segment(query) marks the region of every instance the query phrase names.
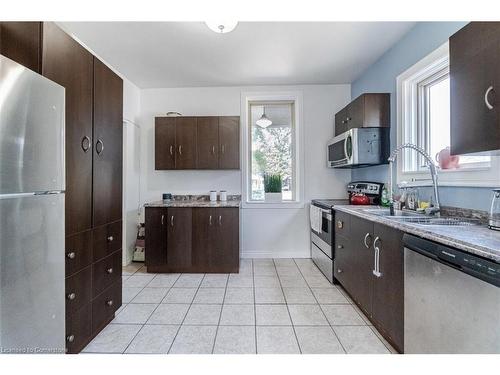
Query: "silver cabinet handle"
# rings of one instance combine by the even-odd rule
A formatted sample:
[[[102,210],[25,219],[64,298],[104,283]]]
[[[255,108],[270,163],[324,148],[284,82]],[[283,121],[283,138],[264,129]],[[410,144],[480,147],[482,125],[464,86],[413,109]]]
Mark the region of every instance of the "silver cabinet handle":
[[[67,254],[67,258],[72,259],[74,259],[76,255],[75,252],[70,252],[68,253]]]
[[[210,215],[209,218],[209,226],[212,226],[212,215]]]
[[[82,139],[81,143],[81,147],[82,149],[85,153],[88,152],[91,146],[91,141],[89,137],[88,136],[84,136]]]
[[[379,246],[377,246],[377,243],[380,242],[380,238],[378,236],[375,239],[374,243],[373,241],[374,252],[375,250],[374,259],[374,267],[373,274],[378,278],[382,276],[382,275],[379,268],[379,264],[380,250]]]
[[[223,144],[221,147],[221,151],[223,155],[225,152],[225,145]]]
[[[218,222],[219,222],[219,226],[223,225],[222,224],[222,217],[223,216],[219,215]]]
[[[490,92],[493,91],[493,86],[489,86],[484,95],[484,100],[486,105],[489,110],[493,109],[493,105],[491,105],[488,99],[488,97]]]
[[[74,293],[70,293],[67,295],[67,299],[72,300],[74,300],[76,298],[76,294]]]
[[[109,306],[112,306],[114,302],[112,301],[114,300],[109,300],[105,303]]]
[[[337,228],[342,229],[344,225],[343,221],[338,220],[337,223]]]
[[[99,156],[104,150],[104,145],[102,140],[100,139],[98,139],[96,143],[96,152]],[[100,147],[97,146],[101,145],[100,146]]]
[[[178,148],[179,155],[182,155],[182,145],[179,145]]]
[[[112,274],[113,272],[113,268],[109,268],[105,271],[109,274]]]
[[[161,215],[161,224],[163,227],[164,223],[164,215]]]
[[[212,154],[215,155],[215,147],[213,144],[212,149]]]
[[[364,236],[364,241],[363,241],[366,248],[369,248],[370,246],[367,242],[370,237],[371,239],[371,237],[370,233],[366,233],[365,238]]]
[[[173,156],[173,145],[170,145],[170,147],[169,151],[171,156]]]
[[[174,215],[172,215],[170,219],[170,224],[172,228],[174,225]]]
[[[108,236],[107,239],[108,242],[112,242],[114,239],[114,237],[112,236]]]
[[[337,271],[337,273],[342,273],[343,271],[343,270],[339,268]]]
[[[66,337],[66,340],[71,343],[74,341],[75,337],[74,335],[70,335]]]
[[[339,249],[343,249],[345,247],[342,245],[337,245],[338,250]]]

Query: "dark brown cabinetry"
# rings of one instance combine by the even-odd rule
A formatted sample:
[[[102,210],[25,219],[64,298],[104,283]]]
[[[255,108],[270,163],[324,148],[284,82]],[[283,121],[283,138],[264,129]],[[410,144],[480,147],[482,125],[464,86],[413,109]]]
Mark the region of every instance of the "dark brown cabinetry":
[[[370,127],[390,127],[390,94],[386,93],[367,93],[359,96],[335,115],[335,127],[334,132],[335,136],[341,134],[346,131],[353,128]]]
[[[403,324],[404,314],[404,307],[403,250],[402,239],[403,233],[397,230],[350,215],[343,213],[336,212],[336,227],[335,238],[336,254],[334,268],[335,277],[347,291],[355,302],[364,312],[388,341],[399,351],[403,353],[404,336],[404,328]],[[379,257],[377,264],[375,255],[378,251]]]
[[[15,61],[36,72],[41,73],[42,49],[41,43],[42,39],[42,22],[0,22],[0,53],[5,56]]]
[[[450,37],[449,45],[450,53],[450,90],[451,152],[456,155],[461,154],[500,150],[500,22],[472,22]]]
[[[93,225],[97,226],[119,220],[122,216],[122,178],[123,122],[123,80],[94,56],[94,103],[93,128],[94,136],[93,143],[94,147],[93,160]]]
[[[122,101],[123,93],[122,80],[89,52],[52,22],[0,22],[0,49],[1,53],[65,87],[66,140],[65,144],[66,158],[66,191],[65,213],[66,247],[65,251],[66,279],[66,343],[68,353],[77,353],[111,320],[116,309],[121,305],[122,149]]]
[[[226,117],[215,116],[211,117],[155,117],[155,170],[183,169],[239,169],[239,117]]]
[[[146,262],[148,272],[214,272],[219,273],[238,272],[239,266],[239,209],[226,207],[222,208],[173,208],[147,207],[145,219],[146,231]]]
[[[66,148],[66,213],[65,217],[66,227],[66,236],[92,228],[92,222],[92,124],[93,56],[89,52],[53,23],[43,23],[43,61],[42,74],[46,77],[65,87],[66,119],[65,126]]]

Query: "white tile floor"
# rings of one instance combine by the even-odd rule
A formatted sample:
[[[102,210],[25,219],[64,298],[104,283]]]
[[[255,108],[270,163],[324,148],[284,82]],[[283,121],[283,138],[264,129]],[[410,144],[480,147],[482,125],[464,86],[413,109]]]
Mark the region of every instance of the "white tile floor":
[[[390,353],[395,351],[380,335],[340,288],[331,284],[309,259],[241,259],[240,274],[147,274],[145,268],[135,264],[123,268],[123,305],[118,311],[115,318],[83,351],[89,353],[129,353],[210,354],[301,353],[305,354],[326,353]]]

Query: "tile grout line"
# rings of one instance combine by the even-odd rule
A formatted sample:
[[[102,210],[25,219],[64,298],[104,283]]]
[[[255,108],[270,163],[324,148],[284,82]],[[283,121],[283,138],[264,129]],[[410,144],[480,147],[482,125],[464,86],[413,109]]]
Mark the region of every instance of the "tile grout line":
[[[230,273],[229,275],[228,273],[226,280],[225,286],[223,300],[222,298],[221,310],[219,316],[219,320],[216,329],[216,331],[212,348],[211,354],[214,354],[215,346],[217,338],[218,332],[220,325],[222,314],[224,306],[225,297],[226,295],[229,278]],[[200,284],[200,288],[203,282],[203,281],[207,275],[206,273],[205,275],[201,283]]]
[[[294,334],[297,344],[299,350],[299,354],[302,354],[302,350],[296,333],[294,324],[290,313],[287,299],[286,299],[280,277],[276,269],[276,264],[274,259],[273,258],[273,263],[277,276],[280,286],[283,297],[285,301],[285,305],[287,309]],[[304,278],[305,283],[307,284],[307,282]],[[300,273],[300,268],[299,271]]]
[[[333,333],[337,339],[343,350],[346,355],[348,353],[347,352],[345,348],[340,339],[328,320],[328,319],[321,305],[317,299],[315,294],[314,293],[314,292],[305,278],[304,278],[309,289],[313,297],[316,301],[330,328]],[[293,260],[299,270],[299,273],[304,277],[302,270],[298,266],[294,258]]]
[[[254,315],[255,323],[254,327],[255,345],[255,354],[258,354],[257,332],[257,325],[256,306],[256,300],[255,281],[254,264],[253,257],[251,260],[252,266],[251,264],[252,276],[252,288],[254,304]]]
[[[167,354],[170,354],[170,352],[180,331],[185,320],[192,306],[198,292],[204,279],[206,274],[203,274],[203,276],[198,285],[196,292],[193,297],[185,314],[173,339],[168,351],[167,350]],[[183,273],[182,272],[177,280],[179,280]]]

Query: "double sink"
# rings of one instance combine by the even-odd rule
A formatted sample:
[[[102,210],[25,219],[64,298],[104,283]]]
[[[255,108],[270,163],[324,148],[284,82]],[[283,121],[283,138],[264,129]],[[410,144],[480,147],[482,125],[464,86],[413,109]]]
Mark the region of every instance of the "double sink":
[[[401,210],[395,210],[393,215],[390,214],[390,210],[387,208],[370,208],[368,209],[363,209],[364,212],[375,215],[384,217],[384,218],[401,222],[424,225],[451,226],[465,226],[478,225],[479,223],[475,220],[456,217],[443,217],[427,216],[418,213]]]

